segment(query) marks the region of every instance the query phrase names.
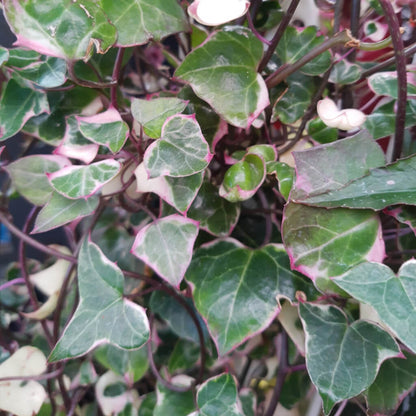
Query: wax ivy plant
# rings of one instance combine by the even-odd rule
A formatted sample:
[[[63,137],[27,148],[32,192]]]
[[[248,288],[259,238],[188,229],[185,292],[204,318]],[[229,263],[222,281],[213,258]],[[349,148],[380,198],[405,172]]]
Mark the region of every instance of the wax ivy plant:
[[[17,415],[255,416],[290,415],[411,415],[416,411],[416,260],[416,70],[411,60],[416,50],[416,6],[413,0],[315,0],[193,0],[1,0],[2,11],[16,39],[12,48],[0,48],[0,126],[2,183],[0,213],[3,235],[7,230],[18,240],[17,261],[8,265],[0,285],[0,411]],[[22,227],[16,225],[10,211],[11,204],[24,199],[33,206]],[[51,246],[41,243],[42,235],[55,239]],[[31,259],[27,247],[37,250],[39,256]]]

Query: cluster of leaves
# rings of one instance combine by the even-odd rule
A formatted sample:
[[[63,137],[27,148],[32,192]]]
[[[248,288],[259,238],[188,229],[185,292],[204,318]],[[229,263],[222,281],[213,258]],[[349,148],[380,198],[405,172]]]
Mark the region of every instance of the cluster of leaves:
[[[241,415],[307,414],[394,415],[404,398],[409,408],[416,379],[416,260],[416,240],[415,67],[407,63],[416,49],[411,22],[416,12],[412,2],[382,0],[349,2],[324,0],[310,2],[266,0],[232,1],[225,7],[230,24],[208,27],[195,22],[202,0],[194,1],[191,16],[187,15],[188,1],[166,0],[2,0],[3,12],[17,39],[13,48],[0,48],[1,84],[0,116],[1,166],[7,176],[1,192],[0,221],[19,239],[18,262],[11,264],[0,287],[0,409],[18,415]],[[348,116],[332,128],[325,115],[316,113],[317,101],[326,96],[367,113],[365,123],[353,131],[348,131]],[[9,204],[20,196],[34,206],[21,230],[11,220]],[[54,246],[42,245],[37,235],[58,229],[65,230]],[[28,244],[48,256],[44,262],[26,257]],[[10,149],[18,142],[20,154],[12,159]],[[238,6],[240,16],[232,16],[233,2]]]

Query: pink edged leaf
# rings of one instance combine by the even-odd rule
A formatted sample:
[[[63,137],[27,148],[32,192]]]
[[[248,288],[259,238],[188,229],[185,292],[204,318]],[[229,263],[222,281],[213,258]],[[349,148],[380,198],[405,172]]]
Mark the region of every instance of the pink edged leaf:
[[[257,249],[248,249],[234,239],[217,240],[198,249],[194,255],[191,264],[186,273],[186,279],[192,287],[195,306],[207,323],[209,331],[217,346],[219,354],[223,355],[265,329],[273,320],[279,312],[280,307],[276,299],[285,298],[295,302],[297,291],[302,291],[308,299],[314,299],[317,294],[312,284],[299,274],[290,270],[290,261],[282,245],[273,244]]]
[[[95,158],[99,149],[99,145],[86,139],[80,131],[77,120],[74,116],[71,116],[66,119],[66,127],[64,136],[58,147],[54,150],[54,154],[56,154],[80,160],[87,164],[92,162]]]
[[[391,207],[386,208],[383,212],[384,213],[391,216],[401,223],[406,225],[411,228],[411,229],[416,236],[416,206],[408,206],[402,205],[404,206]]]
[[[118,111],[113,108],[111,108],[106,111],[95,115],[86,117],[76,116],[79,125],[79,129],[83,136],[96,144],[105,146],[110,149],[112,153],[116,153],[121,150],[129,135],[129,129],[127,124],[122,119]]]
[[[368,84],[370,88],[375,94],[389,96],[397,100],[397,93],[398,89],[397,84],[397,71],[392,71],[390,72],[378,72],[372,75],[368,79]],[[407,79],[407,94],[414,96],[416,95],[416,66],[413,65],[408,66]]]
[[[80,251],[78,263],[78,281],[80,301],[74,315],[67,325],[62,336],[51,353],[49,361],[54,362],[84,355],[100,344],[108,343],[126,350],[138,349],[149,340],[149,324],[144,309],[140,306],[128,300],[123,298],[124,277],[120,269],[113,263],[107,259],[97,245],[85,239]]]
[[[0,142],[14,135],[21,130],[25,123],[31,118],[42,113],[49,113],[50,110],[46,94],[44,92],[32,89],[21,85],[12,78],[7,83],[2,94],[0,102]]]
[[[71,165],[71,162],[65,157],[54,155],[33,155],[20,158],[5,167],[6,171],[10,175],[13,185],[19,193],[29,201],[35,205],[43,205],[47,203],[53,191],[53,189],[48,180],[47,173],[55,172]]]
[[[19,0],[4,0],[4,6],[5,16],[10,26],[17,37],[16,46],[34,50],[42,54],[63,58],[69,60],[88,59],[94,45],[99,53],[104,53],[116,41],[116,30],[100,7],[93,2],[80,3],[69,0],[41,0],[43,2]]]
[[[65,197],[71,199],[88,198],[99,190],[104,184],[108,182],[117,175],[121,168],[121,166],[119,162],[113,159],[107,159],[90,165],[82,166],[71,166],[60,170],[51,174],[47,175],[50,183],[54,189]]]
[[[254,122],[269,103],[268,91],[264,79],[256,72],[263,53],[262,43],[253,34],[248,28],[236,27],[228,27],[214,33],[200,46],[191,52],[176,71],[175,75],[189,83],[197,96],[211,105],[213,109],[229,123],[237,127],[247,128]]]
[[[133,255],[137,257],[153,269],[161,277],[174,286],[178,288],[191,261],[193,248],[198,232],[198,222],[175,214],[157,220],[141,229],[137,235],[131,251]]]
[[[220,196],[231,202],[243,201],[249,199],[255,194],[262,184],[266,176],[266,166],[263,157],[256,154],[248,153],[241,161],[236,163],[228,169],[225,175],[219,191]]]
[[[338,286],[331,282],[331,278],[342,275],[351,267],[369,259],[381,263],[385,257],[384,241],[382,237],[381,226],[378,215],[372,211],[368,210],[330,209],[317,208],[299,204],[290,203],[285,206],[282,228],[282,234],[285,246],[290,258],[292,268],[304,274],[313,280],[318,288],[323,291],[339,292]]]
[[[346,316],[338,307],[327,305],[321,305],[302,302],[299,306],[300,315],[306,336],[306,362],[310,378],[317,388],[322,398],[324,413],[328,415],[335,404],[341,401],[358,395],[372,384],[382,363],[387,359],[401,356],[400,350],[394,339],[380,327],[363,320],[359,320],[349,324]]]
[[[160,176],[180,177],[192,175],[202,171],[207,167],[213,156],[210,152],[208,144],[203,136],[199,125],[194,115],[175,115],[167,119],[162,128],[162,138],[151,144],[147,149],[144,156],[144,162],[149,178],[154,178]]]
[[[158,195],[166,202],[182,213],[186,213],[196,196],[202,184],[204,172],[200,172],[193,175],[177,178],[166,176],[161,176],[154,178],[149,178],[145,169],[144,163],[141,163],[136,169],[134,173],[136,177],[136,188],[137,192],[152,192]]]

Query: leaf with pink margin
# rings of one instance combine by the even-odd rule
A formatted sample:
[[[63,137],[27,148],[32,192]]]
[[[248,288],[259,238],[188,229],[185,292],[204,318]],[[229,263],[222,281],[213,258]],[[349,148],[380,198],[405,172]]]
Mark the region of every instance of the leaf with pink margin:
[[[80,251],[78,263],[78,281],[80,301],[74,315],[69,322],[49,358],[50,363],[84,355],[100,344],[109,343],[122,349],[129,350],[137,349],[143,346],[149,339],[149,324],[144,309],[140,306],[128,300],[123,298],[124,277],[120,269],[106,258],[98,246],[90,241],[85,240]]]
[[[331,209],[317,208],[295,203],[290,203],[285,206],[282,228],[283,241],[290,259],[292,269],[297,270],[312,279],[317,287],[322,291],[339,292],[338,288],[330,279],[341,275],[355,265],[367,260],[369,261],[382,262],[385,257],[385,248],[380,221],[377,214],[370,210]]]
[[[204,172],[200,172],[193,175],[178,178],[166,176],[161,176],[154,178],[149,178],[145,169],[144,163],[141,163],[136,169],[134,173],[136,177],[136,188],[137,192],[152,192],[158,195],[166,202],[175,208],[180,212],[184,214],[186,213],[197,195],[202,183],[204,175]]]
[[[179,287],[185,273],[191,261],[193,248],[198,232],[198,222],[175,214],[157,220],[141,229],[138,233],[132,248],[131,252],[155,271],[161,277],[175,287]]]
[[[213,156],[210,152],[208,144],[203,136],[199,125],[194,115],[175,115],[167,119],[162,128],[162,137],[151,144],[147,149],[144,156],[144,162],[149,178],[154,178],[160,176],[180,177],[189,176],[202,171],[207,167]]]
[[[74,115],[66,118],[66,127],[64,136],[59,145],[53,152],[55,154],[77,159],[87,164],[91,163],[95,158],[99,149],[99,145],[88,140],[83,136],[79,129],[78,123]]]
[[[59,193],[70,199],[87,198],[97,192],[104,184],[108,182],[117,175],[121,168],[121,166],[119,162],[113,159],[109,159],[83,166],[73,166],[67,167],[48,175],[48,179],[53,188]]]
[[[99,53],[104,53],[116,40],[116,29],[109,21],[102,9],[92,2],[85,3],[74,2],[70,0],[44,0],[40,2],[36,0],[4,0],[4,6],[5,16],[11,28],[17,37],[16,46],[34,50],[42,54],[70,60],[84,59],[89,57],[93,44]]]
[[[349,324],[346,316],[340,308],[330,305],[322,305],[307,303],[300,303],[299,308],[300,315],[306,336],[306,365],[312,381],[317,388],[322,398],[324,413],[328,415],[335,404],[341,401],[358,395],[372,384],[383,361],[401,355],[399,347],[393,338],[380,327],[363,320],[355,321]]]
[[[112,107],[104,112],[91,116],[77,116],[75,117],[78,122],[80,132],[84,137],[98,145],[102,145],[110,149],[112,153],[116,153],[121,150],[127,139],[129,134],[129,127],[122,119],[119,113],[115,108]]]
[[[404,206],[393,207],[389,207],[382,211],[384,213],[391,216],[401,223],[406,225],[411,228],[411,229],[416,236],[416,206],[408,206],[402,205]]]
[[[44,113],[49,113],[50,110],[46,94],[44,92],[36,90],[20,85],[16,80],[12,78],[7,83],[3,91],[0,102],[0,142],[16,134],[22,129],[24,125],[31,117]]]
[[[308,299],[314,299],[317,294],[312,284],[301,275],[290,270],[290,264],[289,259],[282,245],[271,244],[258,249],[248,249],[233,238],[215,241],[199,248],[195,253],[190,266],[186,273],[186,279],[192,287],[195,306],[207,323],[208,329],[215,342],[218,351],[221,356],[234,349],[245,341],[266,329],[280,311],[279,298],[286,298],[292,301],[296,301],[296,291],[302,291]]]
[[[179,78],[189,83],[197,96],[210,104],[215,111],[229,123],[237,127],[246,128],[252,124],[269,104],[268,91],[264,80],[257,72],[257,68],[262,57],[263,49],[261,41],[255,37],[249,28],[230,26],[215,32],[203,43],[188,54],[180,67],[176,70],[175,75]]]
[[[49,182],[46,174],[58,171],[65,167],[71,166],[71,162],[65,157],[54,155],[31,155],[19,159],[7,165],[5,169],[10,176],[13,185],[20,194],[34,205],[43,205],[47,203],[54,190]]]
[[[263,158],[255,154],[249,154],[251,153],[245,155],[243,159],[229,168],[225,174],[224,179],[219,191],[220,196],[231,202],[235,202],[247,200],[255,194],[262,184],[266,176],[266,166]]]
[[[368,79],[368,84],[370,88],[375,94],[389,96],[395,99],[398,99],[397,73],[395,70],[390,72],[378,72],[372,75]],[[412,65],[408,66],[407,79],[407,94],[414,96],[416,95],[416,66]]]

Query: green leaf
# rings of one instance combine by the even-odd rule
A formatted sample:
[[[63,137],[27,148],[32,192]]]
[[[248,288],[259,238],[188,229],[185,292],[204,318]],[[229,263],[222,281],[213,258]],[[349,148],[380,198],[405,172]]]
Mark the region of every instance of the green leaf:
[[[193,246],[198,233],[198,224],[193,220],[175,214],[170,216],[159,219],[141,229],[137,235],[131,253],[140,259],[148,265],[161,277],[174,286],[178,287],[191,260]]]
[[[289,26],[285,31],[277,47],[276,52],[283,63],[292,64],[296,62],[313,48],[319,46],[324,40],[324,36],[317,36],[317,28],[314,26],[309,26],[299,32],[295,27]],[[303,73],[309,75],[321,75],[330,67],[331,61],[331,54],[329,51],[325,51],[303,66],[300,70]]]
[[[102,9],[92,2],[82,4],[71,0],[44,0],[40,3],[36,0],[4,0],[4,6],[5,14],[8,22],[17,37],[16,46],[32,49],[43,54],[71,60],[88,58],[94,44],[99,52],[103,53],[116,41],[116,28],[111,25]]]
[[[333,66],[330,74],[329,81],[336,84],[344,85],[351,84],[359,80],[361,76],[361,68],[359,65],[352,63],[345,59],[343,59]]]
[[[231,202],[243,201],[252,197],[257,191],[264,181],[266,174],[266,167],[263,158],[254,154],[246,154],[243,160],[236,163],[228,169],[224,177],[224,179],[219,191],[219,195]]]
[[[308,133],[312,138],[314,140],[321,144],[330,143],[336,141],[338,138],[338,129],[329,127],[319,118],[314,118],[316,119],[309,121],[307,129]]]
[[[360,301],[371,305],[376,311],[381,319],[400,340],[414,352],[416,352],[416,335],[412,329],[416,324],[416,308],[414,300],[414,294],[416,290],[416,260],[412,259],[404,263],[400,268],[397,277],[390,268],[382,264],[366,262],[352,268],[349,272],[335,280],[336,284]]]
[[[247,388],[242,388],[239,392],[239,396],[243,413],[246,416],[255,416],[256,414],[256,397],[253,391]]]
[[[176,76],[190,83],[196,95],[211,105],[226,121],[235,126],[244,128],[249,127],[269,103],[267,88],[263,79],[256,71],[263,52],[263,47],[261,43],[249,29],[240,27],[227,27],[222,30],[214,33],[207,41],[187,55],[180,67],[176,71]]]
[[[0,67],[6,62],[8,61],[9,57],[9,53],[8,49],[4,48],[5,47],[0,47]]]
[[[303,117],[307,108],[309,107],[311,99],[315,92],[316,88],[316,80],[309,76],[304,75],[298,72],[289,76],[286,81],[288,85],[287,90],[283,91],[281,96],[276,101],[273,108],[272,122],[279,120],[285,124],[291,124]]]
[[[210,378],[198,388],[197,397],[198,411],[192,414],[192,416],[216,416],[220,415],[229,416],[244,416],[241,410],[241,405],[239,402],[237,392],[236,382],[234,378],[231,374],[221,374],[221,375]]]
[[[375,139],[385,137],[394,134],[395,130],[396,118],[395,109],[396,102],[393,100],[374,109],[367,117],[363,127],[365,127]],[[405,127],[408,128],[416,124],[416,100],[407,100],[406,107],[406,112]]]
[[[218,237],[223,237],[230,234],[237,222],[240,214],[240,208],[239,204],[229,202],[219,196],[217,188],[209,182],[205,182],[200,189],[187,214],[191,218],[199,222],[200,228]]]
[[[416,206],[400,206],[396,207],[387,208],[382,212],[393,217],[398,221],[403,224],[405,224],[410,227],[416,235]]]
[[[208,144],[202,135],[201,130],[194,116],[176,115],[167,119],[162,129],[162,138],[156,141],[149,146],[146,151],[144,157],[145,166],[150,178],[161,176],[168,176],[175,177],[188,176],[203,171],[208,165],[213,155],[210,153]]]
[[[49,112],[49,105],[45,93],[22,86],[13,79],[10,79],[4,89],[2,95],[0,102],[0,142],[14,135],[21,130],[26,121],[32,117],[40,114]]]
[[[42,205],[46,204],[54,191],[48,180],[47,173],[55,172],[67,166],[70,166],[70,161],[64,157],[53,155],[33,155],[20,158],[6,166],[5,168],[11,178],[13,185],[19,193],[34,205]]]
[[[130,350],[140,348],[149,339],[149,324],[144,309],[140,306],[128,300],[123,298],[124,277],[120,269],[106,258],[96,244],[85,240],[81,248],[78,261],[78,281],[80,301],[74,315],[66,327],[60,339],[53,350],[49,358],[51,362],[77,357],[85,354],[100,344],[109,343],[123,349]]]
[[[142,401],[139,409],[138,416],[154,416],[153,412],[156,405],[156,395],[154,391],[145,395]]]
[[[296,201],[302,201],[306,199],[311,195],[320,194],[325,194],[367,174],[371,168],[376,168],[385,165],[385,159],[383,151],[373,139],[365,132],[360,132],[356,135],[346,139],[325,145],[319,146],[300,152],[294,152],[294,157],[296,165],[296,179],[295,186],[291,194],[291,200]]]
[[[291,191],[295,177],[295,169],[285,163],[281,162],[274,162],[268,170],[268,174],[275,174],[277,178],[279,186],[279,190],[283,197],[288,201],[290,191]]]
[[[146,372],[148,368],[147,352],[145,348],[142,348],[138,350],[128,351],[123,350],[111,345],[104,345],[98,348],[97,348],[94,354],[95,359],[101,364],[115,373],[121,376],[127,376],[129,381],[133,383],[139,380]]]
[[[159,138],[162,134],[162,127],[167,118],[183,112],[188,102],[172,97],[166,97],[164,98],[157,98],[149,100],[139,99],[133,99],[131,106],[131,111],[135,120],[142,125],[145,134],[152,138]]]
[[[311,207],[299,204],[289,203],[284,210],[284,219],[282,227],[282,234],[285,246],[291,260],[291,267],[311,278],[322,290],[329,289],[333,290],[330,278],[341,275],[353,266],[366,260],[382,262],[385,256],[384,244],[381,234],[381,227],[378,215],[371,211],[365,210],[334,209],[330,210]]]
[[[243,342],[266,328],[272,321],[280,310],[276,298],[285,297],[294,301],[296,290],[304,291],[308,297],[314,296],[314,288],[304,280],[302,276],[290,270],[289,259],[283,247],[278,245],[268,245],[260,249],[254,250],[246,248],[234,240],[229,239],[214,242],[197,250],[185,277],[192,285],[195,305],[206,321],[210,332],[217,346],[219,354],[223,355]]]
[[[398,355],[400,351],[394,339],[386,332],[377,326],[365,321],[358,321],[348,324],[346,317],[342,311],[336,307],[327,305],[314,305],[306,303],[299,304],[301,318],[306,334],[306,364],[312,381],[318,389],[323,401],[324,412],[327,416],[335,404],[345,399],[351,398],[359,394],[372,384],[382,362],[387,359]]]
[[[374,382],[366,392],[368,408],[371,414],[381,414],[387,416],[394,415],[402,400],[413,387],[416,379],[416,357],[406,352],[404,358],[396,358],[385,361],[382,365]]]
[[[177,392],[170,390],[159,383],[157,385],[156,393],[157,397],[156,404],[153,411],[153,416],[188,416],[191,412],[195,410],[194,397],[192,391],[181,392]]]
[[[188,341],[183,339],[179,339],[175,345],[171,355],[170,356],[168,364],[168,370],[170,374],[180,371],[185,372],[190,370],[197,362],[200,356],[200,348],[199,344],[192,343]]]
[[[37,215],[34,228],[32,233],[39,233],[48,231],[66,224],[80,218],[82,218],[91,214],[95,211],[99,203],[99,198],[95,195],[87,199],[69,199],[64,197],[57,192],[53,192],[51,198]]]
[[[179,211],[179,212],[184,213],[188,210],[192,202],[195,198],[201,186],[205,172],[200,172],[193,175],[182,177],[159,176],[159,177],[149,179],[145,169],[144,162],[136,168],[135,172],[137,188],[135,189],[139,192],[152,192],[160,196],[165,201]]]
[[[105,146],[110,149],[112,153],[116,153],[120,151],[127,139],[129,132],[128,126],[122,119],[118,111],[113,108],[111,108],[106,111],[89,117],[76,117],[79,124],[80,131],[84,137],[97,144]]]
[[[8,66],[14,68],[24,68],[39,61],[41,55],[34,50],[18,48],[13,48],[9,50],[9,55]]]
[[[367,175],[345,184],[338,184],[339,188],[324,193],[318,192],[312,195],[301,198],[293,198],[298,202],[304,203],[315,206],[330,207],[367,208],[375,210],[380,210],[388,206],[397,204],[416,205],[416,185],[413,179],[416,172],[416,155],[406,159],[400,160],[392,164],[385,167],[371,169]]]
[[[49,57],[44,61],[36,62],[18,71],[18,75],[32,82],[42,88],[54,88],[60,86],[66,82],[66,62],[62,59],[53,57]]]
[[[188,26],[184,13],[182,9],[176,0],[120,0],[117,2],[110,0],[100,0],[99,2],[112,23],[115,25],[118,34],[117,41],[117,46],[128,46],[141,45],[146,43],[152,39],[158,40],[171,34],[188,30]]]
[[[116,176],[120,170],[121,166],[119,162],[113,159],[107,159],[90,165],[82,166],[70,166],[48,175],[48,178],[53,188],[58,192],[64,196],[71,199],[87,198],[96,192],[106,183]]]
[[[197,329],[188,311],[171,296],[161,291],[157,291],[152,294],[150,301],[150,307],[153,312],[157,314],[167,323],[171,330],[181,338],[191,341],[199,345],[200,341]],[[204,331],[204,337],[208,339],[205,323],[199,318],[200,325]],[[189,302],[190,307],[194,308],[192,304]],[[196,314],[198,316],[197,311]]]
[[[368,83],[370,88],[375,94],[380,95],[385,95],[397,99],[398,95],[397,72],[393,71],[391,72],[378,72],[372,75],[368,79]],[[414,72],[407,72],[407,95],[416,95],[416,83],[415,76]]]

